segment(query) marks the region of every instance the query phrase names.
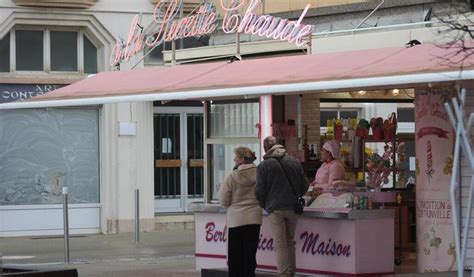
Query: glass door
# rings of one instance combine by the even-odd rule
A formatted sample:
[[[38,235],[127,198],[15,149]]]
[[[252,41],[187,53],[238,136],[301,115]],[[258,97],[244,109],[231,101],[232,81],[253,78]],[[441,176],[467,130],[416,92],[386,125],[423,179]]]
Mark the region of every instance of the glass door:
[[[204,157],[203,150],[204,152],[203,143],[203,113],[194,113],[192,114],[186,114],[187,126],[187,156],[188,160],[187,165],[187,197],[186,204],[196,201],[203,200],[204,194]],[[185,207],[186,211],[187,207]]]
[[[154,115],[154,132],[155,180],[155,212],[186,212],[188,203],[202,200],[204,191],[203,186],[203,116],[202,109],[190,108],[169,108],[160,107]]]

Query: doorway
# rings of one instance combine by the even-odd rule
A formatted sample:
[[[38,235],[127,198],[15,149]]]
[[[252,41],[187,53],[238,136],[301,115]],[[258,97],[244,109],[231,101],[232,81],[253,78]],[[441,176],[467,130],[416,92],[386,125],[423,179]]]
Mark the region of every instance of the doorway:
[[[192,202],[203,200],[204,186],[203,133],[204,124],[203,119],[203,109],[194,107],[161,107],[155,108],[154,119],[154,127],[155,187],[154,191],[155,203],[155,212],[184,212],[188,211],[188,204]]]

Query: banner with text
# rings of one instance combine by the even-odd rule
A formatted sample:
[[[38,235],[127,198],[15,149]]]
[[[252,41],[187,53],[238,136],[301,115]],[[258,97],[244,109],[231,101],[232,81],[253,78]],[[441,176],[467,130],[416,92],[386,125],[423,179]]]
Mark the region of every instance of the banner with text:
[[[0,103],[14,102],[14,101],[27,99],[33,97],[47,93],[57,89],[64,86],[63,85],[45,84],[32,85],[30,84],[0,84]]]
[[[444,108],[444,104],[452,95],[452,90],[428,90],[416,92],[415,107],[416,153],[416,185],[417,237],[418,251],[417,263],[420,272],[450,271],[455,270],[456,257],[455,256],[454,235],[451,220],[451,205],[449,197],[450,180],[453,168],[453,155],[454,133],[447,114]]]

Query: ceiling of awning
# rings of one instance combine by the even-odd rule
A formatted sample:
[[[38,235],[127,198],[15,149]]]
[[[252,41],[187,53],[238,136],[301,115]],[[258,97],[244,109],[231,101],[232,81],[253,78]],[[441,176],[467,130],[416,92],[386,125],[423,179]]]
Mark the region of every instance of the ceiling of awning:
[[[272,94],[272,88],[280,86],[279,91],[288,86],[299,84],[327,84],[329,89],[337,89],[340,84],[350,85],[351,80],[370,80],[372,85],[390,85],[387,77],[410,76],[424,74],[444,74],[449,72],[453,74],[459,71],[462,65],[463,71],[468,72],[474,70],[474,57],[467,57],[461,62],[447,61],[446,57],[452,56],[458,49],[442,47],[430,44],[423,44],[408,48],[387,48],[319,54],[257,59],[229,62],[219,62],[138,69],[139,70],[100,73],[94,76],[44,95],[37,97],[25,102],[36,102],[41,101],[122,97],[123,102],[145,95],[161,95],[152,99],[170,100],[183,99],[188,95],[190,99],[208,98],[210,90],[214,92],[213,96],[224,96],[243,95],[239,88],[248,90],[261,86],[260,94]],[[314,90],[326,86],[314,86]],[[178,98],[176,93],[180,93]]]

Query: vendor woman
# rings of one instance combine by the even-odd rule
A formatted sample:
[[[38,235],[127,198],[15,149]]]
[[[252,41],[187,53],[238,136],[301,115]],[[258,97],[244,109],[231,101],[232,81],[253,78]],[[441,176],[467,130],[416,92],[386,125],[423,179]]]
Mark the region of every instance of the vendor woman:
[[[336,188],[340,185],[346,186],[347,182],[344,181],[345,175],[345,170],[343,162],[339,158],[340,144],[335,140],[331,140],[324,143],[321,150],[321,160],[323,163],[315,175],[315,179],[310,185],[309,191],[322,191]]]

